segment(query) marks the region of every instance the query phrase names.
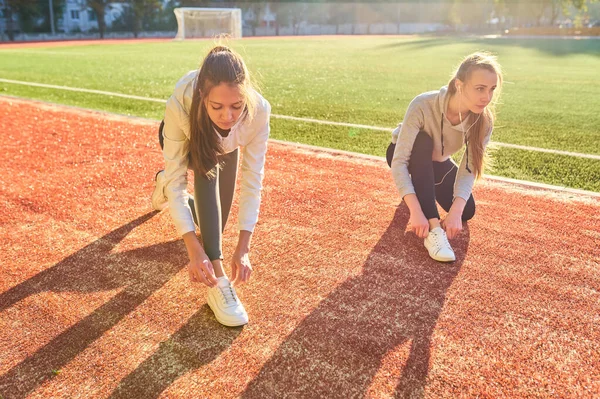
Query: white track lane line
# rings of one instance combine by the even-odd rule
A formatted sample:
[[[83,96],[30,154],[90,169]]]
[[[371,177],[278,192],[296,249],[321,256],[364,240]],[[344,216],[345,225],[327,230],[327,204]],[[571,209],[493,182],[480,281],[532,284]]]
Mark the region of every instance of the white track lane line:
[[[559,192],[576,194],[600,198],[600,193],[591,191],[561,186],[551,185],[543,183],[533,182],[491,175],[483,174],[484,178],[496,181],[520,185],[528,187],[545,189]],[[339,155],[371,161],[381,162],[387,169],[387,163],[386,158],[377,156],[358,153],[322,147],[273,139],[269,139],[269,141],[274,143],[291,146],[313,152],[321,152],[333,155]]]
[[[106,91],[78,88],[63,86],[13,80],[0,78],[0,82],[30,86],[86,93],[97,94],[130,99],[155,102],[164,104],[167,100],[154,98],[110,92]],[[283,115],[275,114],[270,114],[273,118],[297,121],[300,122],[339,126],[377,131],[391,132],[395,128],[382,127],[367,125],[339,122],[329,121],[310,118],[306,118]],[[587,159],[600,160],[600,155],[550,149],[526,146],[521,145],[497,142],[490,142],[490,146],[518,149],[527,151],[547,153],[557,155],[561,155]]]
[[[125,115],[103,111],[94,110],[43,101],[3,95],[0,95],[0,102],[3,99],[14,99],[26,103],[37,103],[43,106],[49,106],[55,108],[62,108],[76,112],[87,112],[93,114],[111,118],[116,118],[124,121],[137,122],[144,124],[153,124],[158,125],[159,121],[142,117]],[[380,162],[382,167],[387,167],[386,158],[382,157],[316,146],[273,139],[269,139],[270,142],[315,152],[321,152],[333,155],[339,155],[359,159]],[[577,194],[596,198],[600,198],[600,193],[596,192],[560,186],[556,186],[543,183],[532,182],[502,177],[500,176],[484,175],[484,177],[492,180],[535,188],[542,188],[558,192]]]

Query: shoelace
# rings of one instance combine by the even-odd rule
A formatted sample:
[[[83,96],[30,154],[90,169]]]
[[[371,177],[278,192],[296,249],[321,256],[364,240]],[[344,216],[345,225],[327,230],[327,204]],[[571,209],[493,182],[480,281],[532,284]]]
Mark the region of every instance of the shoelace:
[[[226,305],[232,306],[236,304],[238,300],[237,297],[235,290],[232,285],[229,285],[225,287],[219,287],[219,290],[223,299],[224,300]]]
[[[442,232],[438,234],[433,234],[434,238],[434,243],[436,251],[438,251],[443,247],[450,247],[450,245],[446,235]]]

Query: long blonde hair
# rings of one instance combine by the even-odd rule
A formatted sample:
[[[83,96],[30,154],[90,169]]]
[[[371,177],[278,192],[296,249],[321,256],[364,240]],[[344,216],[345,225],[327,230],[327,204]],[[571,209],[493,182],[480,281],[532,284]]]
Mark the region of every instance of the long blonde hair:
[[[199,173],[209,178],[214,177],[213,167],[218,166],[218,156],[224,154],[220,139],[217,135],[208,114],[205,101],[212,88],[222,83],[238,87],[245,101],[245,107],[241,119],[251,119],[254,114],[257,101],[247,68],[241,56],[225,45],[217,45],[212,48],[204,59],[196,77],[190,113],[190,164],[195,173]]]
[[[484,109],[481,115],[467,133],[468,150],[472,158],[472,162],[476,178],[480,178],[483,173],[485,163],[484,144],[485,137],[493,126],[496,116],[496,105],[500,96],[503,79],[502,70],[495,56],[487,52],[476,52],[465,57],[454,73],[448,84],[448,92],[450,96],[454,96],[457,92],[456,81],[458,79],[463,82],[467,82],[473,72],[478,69],[484,69],[495,73],[499,79],[491,102]]]

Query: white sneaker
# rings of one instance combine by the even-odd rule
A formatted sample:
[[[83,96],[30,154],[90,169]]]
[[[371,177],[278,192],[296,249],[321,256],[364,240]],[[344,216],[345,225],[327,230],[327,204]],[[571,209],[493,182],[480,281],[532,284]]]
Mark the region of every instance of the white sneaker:
[[[226,326],[233,327],[244,325],[248,323],[248,316],[246,311],[239,299],[234,288],[227,277],[218,277],[216,286],[208,289],[207,303],[214,313],[217,320],[220,323]]]
[[[158,210],[156,211],[161,211],[166,208],[168,204],[168,200],[164,194],[165,178],[164,170],[161,170],[156,174],[155,179],[155,188],[152,194],[151,201],[153,209]]]
[[[424,244],[427,249],[429,253],[430,257],[437,261],[444,262],[451,262],[455,261],[455,255],[448,241],[447,236],[444,230],[440,227],[437,227],[430,231],[428,235],[424,240]]]

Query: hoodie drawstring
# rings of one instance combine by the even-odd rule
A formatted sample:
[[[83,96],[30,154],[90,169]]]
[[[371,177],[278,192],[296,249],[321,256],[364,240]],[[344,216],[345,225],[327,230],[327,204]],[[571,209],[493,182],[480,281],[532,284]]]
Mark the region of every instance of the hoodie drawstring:
[[[465,133],[464,135],[464,141],[466,148],[466,170],[470,173],[472,173],[469,167],[469,151],[467,135]],[[445,117],[444,113],[442,113],[441,124],[440,128],[441,138],[441,152],[443,156],[444,154],[444,135],[443,131],[444,123],[444,117]]]
[[[472,173],[470,169],[468,163],[469,165],[469,151],[468,140],[465,134],[464,141],[466,149],[466,170],[470,173]]]
[[[443,132],[444,120],[444,113],[442,113],[441,124],[440,130],[441,134],[441,149],[442,157],[444,154],[444,136]]]

